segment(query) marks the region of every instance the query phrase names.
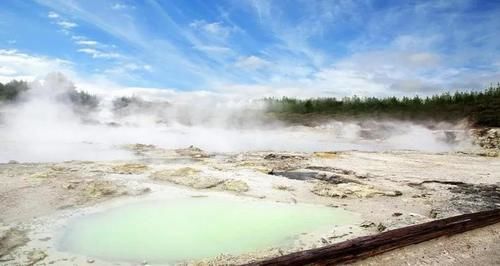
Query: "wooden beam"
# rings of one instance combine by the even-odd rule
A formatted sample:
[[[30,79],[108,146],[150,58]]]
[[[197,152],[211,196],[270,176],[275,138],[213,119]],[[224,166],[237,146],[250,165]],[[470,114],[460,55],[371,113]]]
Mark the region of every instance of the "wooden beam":
[[[323,264],[332,264],[350,262],[372,256],[395,249],[422,242],[443,236],[448,236],[500,222],[500,209],[493,210],[461,215],[429,222],[396,229],[374,235],[364,236],[319,248],[311,249],[297,252],[286,255],[247,264],[252,266],[275,265],[302,265],[314,263]]]

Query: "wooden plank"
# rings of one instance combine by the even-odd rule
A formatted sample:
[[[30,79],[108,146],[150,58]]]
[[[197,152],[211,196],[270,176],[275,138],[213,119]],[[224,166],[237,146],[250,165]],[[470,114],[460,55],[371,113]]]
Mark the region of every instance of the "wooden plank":
[[[302,265],[314,263],[323,264],[332,264],[350,262],[368,257],[392,250],[443,236],[447,236],[490,225],[500,222],[500,209],[491,210],[456,216],[392,230],[374,235],[364,236],[319,248],[301,251],[282,256],[246,264],[252,266],[275,265]]]

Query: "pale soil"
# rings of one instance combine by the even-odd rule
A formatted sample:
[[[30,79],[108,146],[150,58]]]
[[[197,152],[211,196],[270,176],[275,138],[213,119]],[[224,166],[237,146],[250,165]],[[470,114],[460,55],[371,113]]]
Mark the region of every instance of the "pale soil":
[[[349,265],[363,266],[380,265],[394,266],[405,265],[459,265],[463,266],[482,265],[500,265],[500,223],[449,237],[443,237],[392,251],[357,262]]]
[[[191,196],[227,195],[265,201],[320,204],[359,213],[359,222],[348,227],[305,236],[292,248],[284,250],[278,248],[235,257],[224,255],[189,264],[238,264],[306,248],[316,247],[362,235],[373,234],[384,228],[391,229],[444,217],[499,207],[500,201],[500,159],[460,153],[434,154],[410,151],[386,152],[290,153],[255,152],[232,154],[208,154],[198,149],[166,150],[144,145],[132,145],[127,147],[135,152],[139,159],[127,161],[89,162],[75,161],[55,163],[24,164],[20,163],[0,164],[0,265],[86,265],[87,257],[57,252],[50,227],[61,222],[69,216],[113,202],[128,200],[153,194],[181,194]],[[458,265],[496,265],[500,259],[499,244],[500,225],[496,225],[448,238],[444,238],[394,251],[357,263],[361,265]],[[130,265],[130,263],[114,263],[91,258],[93,265]],[[421,183],[432,180],[462,182],[458,184]],[[26,244],[25,237],[31,238]]]

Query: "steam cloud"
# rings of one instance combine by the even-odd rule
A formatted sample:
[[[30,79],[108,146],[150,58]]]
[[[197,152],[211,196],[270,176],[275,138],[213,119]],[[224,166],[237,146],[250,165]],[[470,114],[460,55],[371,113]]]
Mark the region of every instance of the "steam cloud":
[[[172,93],[168,98],[150,97],[150,95],[138,95],[141,91],[135,91],[136,97],[120,98],[120,95],[103,92],[96,108],[88,108],[74,103],[68,95],[76,92],[73,83],[60,74],[56,73],[48,75],[45,79],[32,82],[28,91],[16,103],[0,106],[0,163],[11,160],[24,161],[102,160],[131,158],[132,154],[118,147],[126,144],[139,143],[155,145],[166,148],[182,148],[193,145],[211,152],[233,152],[263,150],[286,151],[363,150],[373,151],[378,150],[410,149],[426,151],[447,151],[466,148],[469,142],[460,125],[440,124],[433,131],[425,126],[408,122],[392,121],[330,121],[315,127],[297,126],[288,125],[271,118],[265,111],[264,102],[219,94]],[[443,130],[461,130],[457,139],[452,142],[448,141]]]

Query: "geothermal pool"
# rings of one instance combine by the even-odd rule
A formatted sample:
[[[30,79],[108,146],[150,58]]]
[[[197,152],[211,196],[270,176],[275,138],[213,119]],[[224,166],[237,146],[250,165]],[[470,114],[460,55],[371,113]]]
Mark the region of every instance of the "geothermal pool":
[[[261,250],[272,247],[285,247],[289,245],[303,233],[328,230],[335,225],[345,225],[353,223],[356,216],[344,210],[315,205],[278,203],[249,200],[206,197],[202,198],[186,198],[174,200],[150,201],[130,204],[101,212],[92,214],[70,221],[59,243],[61,250],[110,261],[118,261],[158,263],[173,263],[181,261],[213,257],[222,253],[234,255]]]

